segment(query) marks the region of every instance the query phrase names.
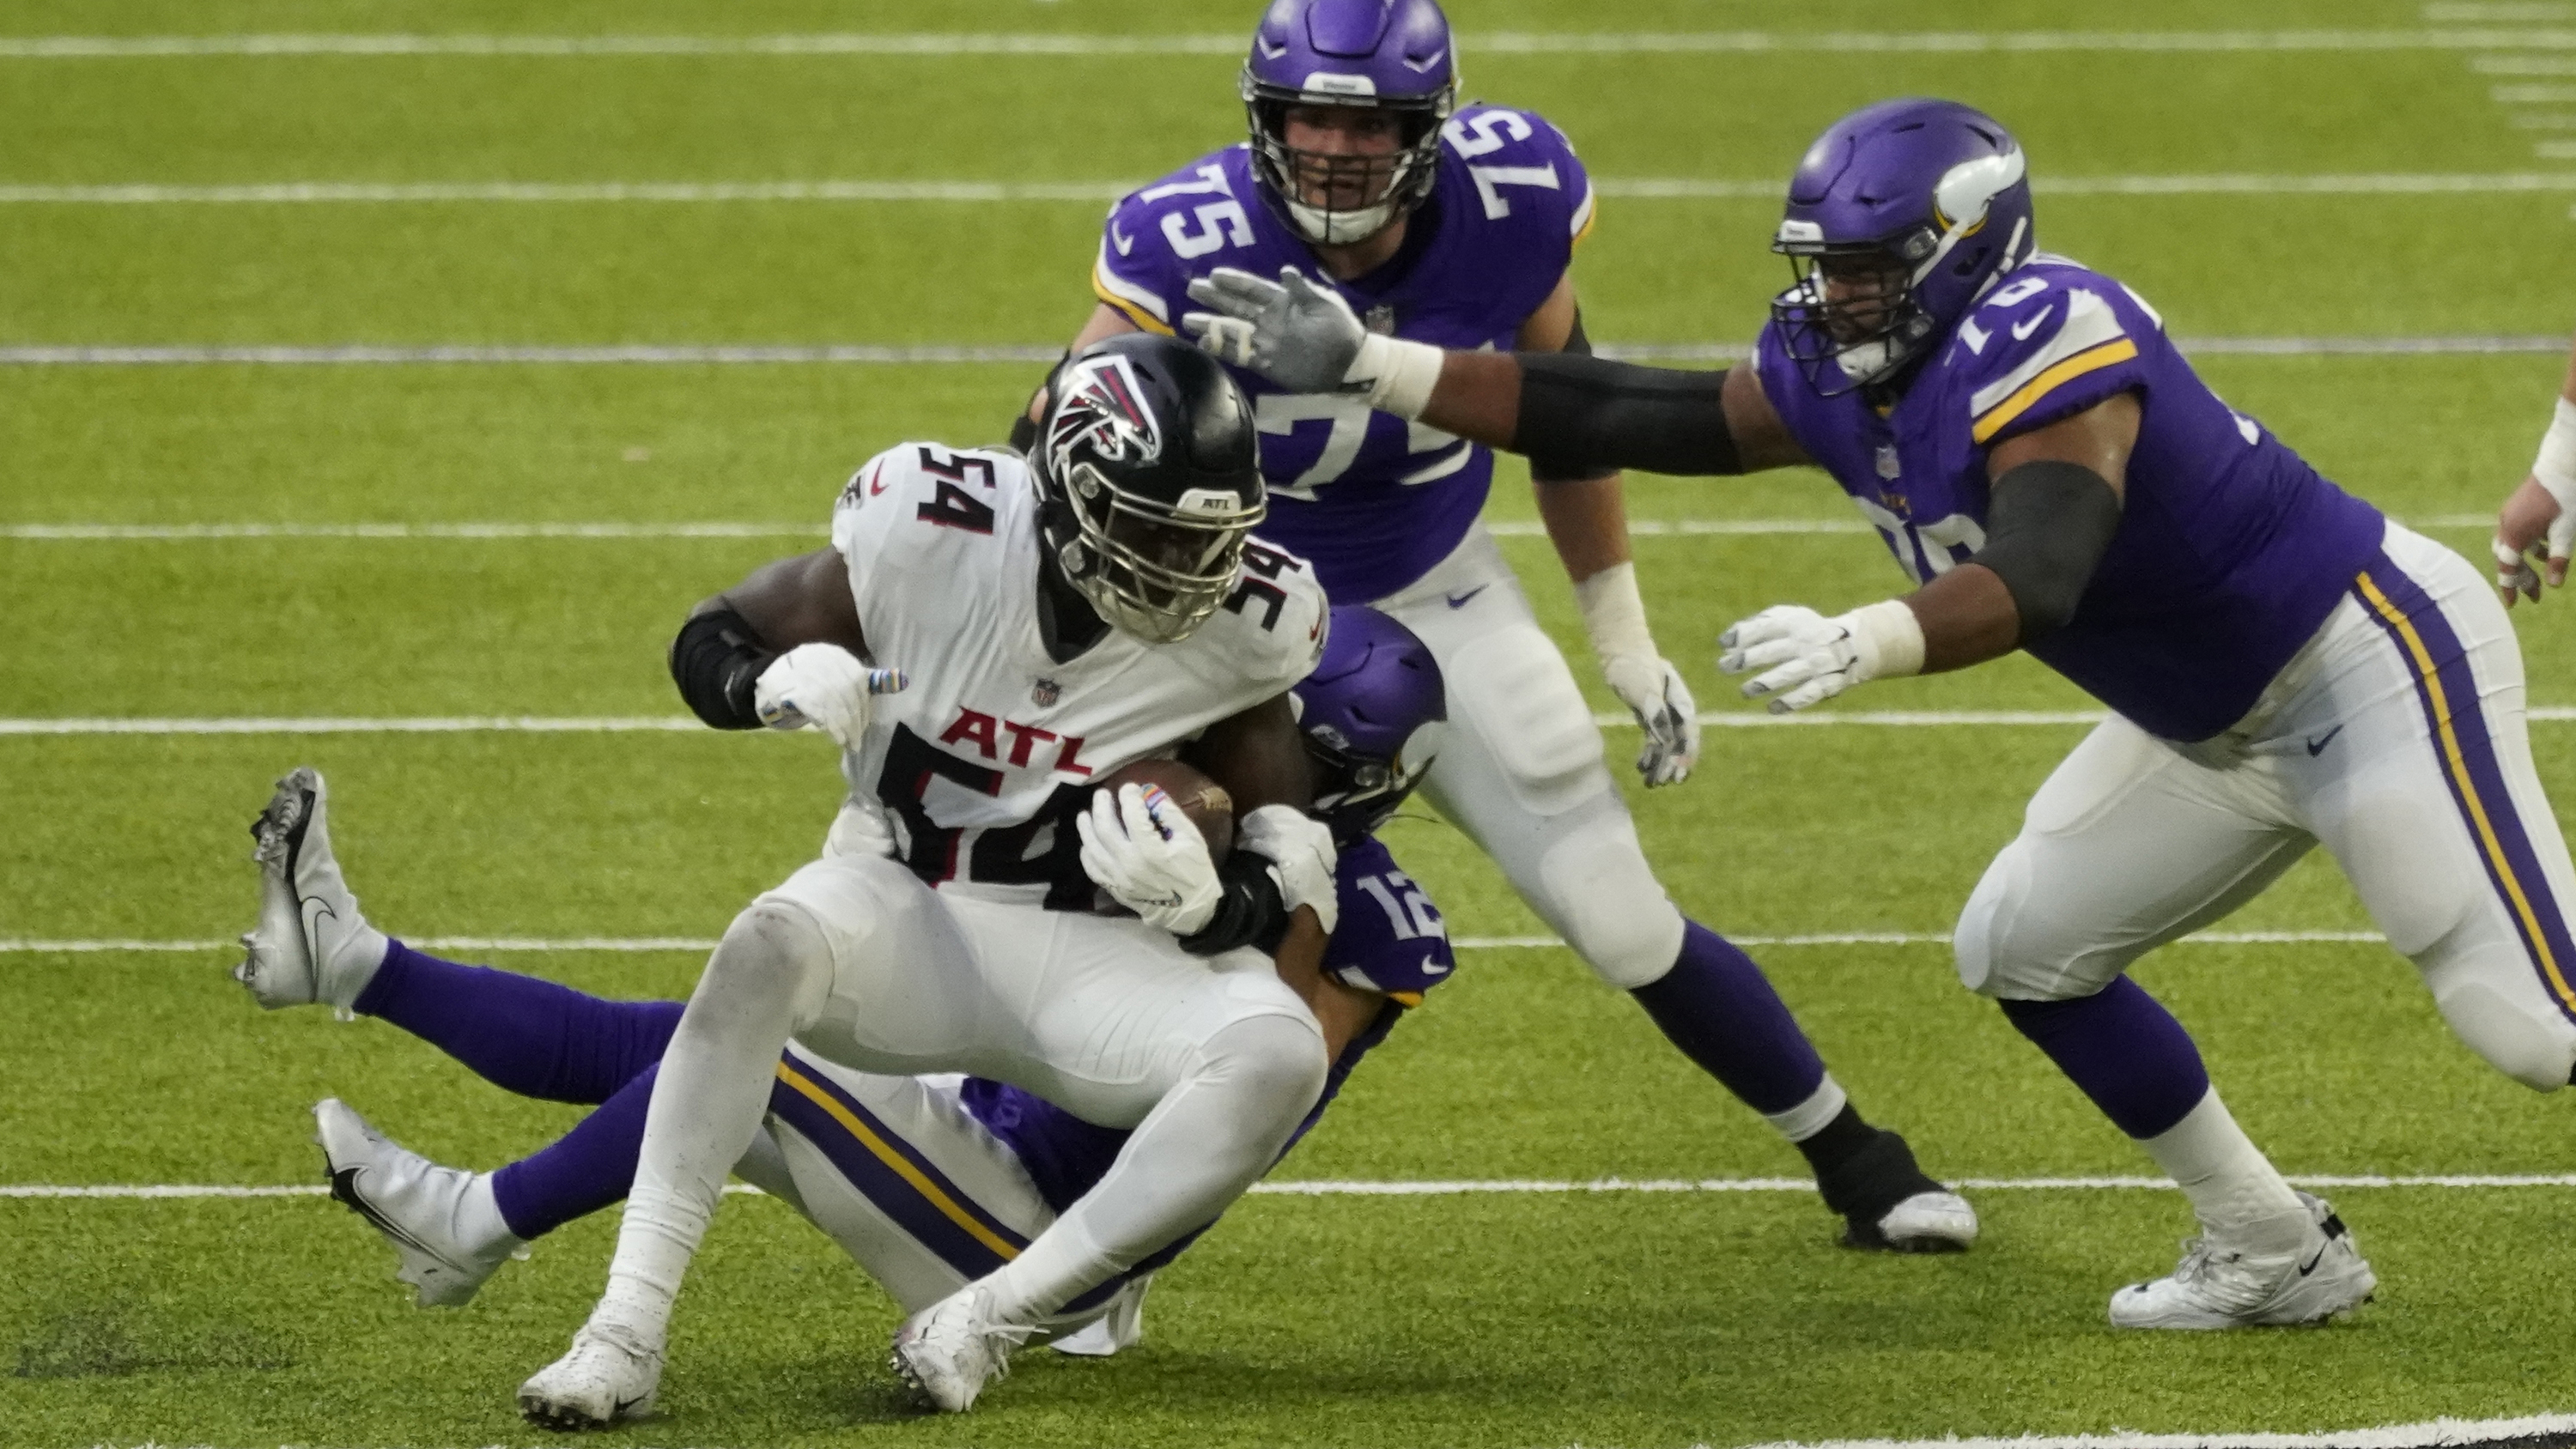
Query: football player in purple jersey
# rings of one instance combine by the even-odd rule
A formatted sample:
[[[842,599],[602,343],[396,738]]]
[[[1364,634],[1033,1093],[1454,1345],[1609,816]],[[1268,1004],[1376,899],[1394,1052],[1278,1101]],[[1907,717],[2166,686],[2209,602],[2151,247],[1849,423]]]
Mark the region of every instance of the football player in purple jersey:
[[[2530,473],[2500,508],[2498,527],[2492,546],[2498,572],[2498,586],[2509,609],[2520,595],[2538,603],[2544,578],[2549,588],[2564,586],[2571,552],[2576,550],[2576,357],[2572,355],[2552,419]],[[2532,555],[2541,557],[2541,568],[2532,567]]]
[[[597,1106],[557,1141],[490,1173],[443,1166],[388,1140],[337,1098],[314,1108],[331,1193],[385,1237],[422,1306],[461,1306],[534,1239],[624,1199],[635,1177],[660,1060],[681,1017],[681,1002],[606,1000],[539,978],[438,959],[368,927],[331,849],[326,793],[319,777],[299,770],[287,783],[311,794],[297,850],[263,852],[263,915],[244,943],[269,967],[243,977],[255,987],[293,981],[306,989],[259,992],[263,1006],[330,1003],[392,1024],[439,1048],[491,1083],[521,1096]],[[779,1062],[760,1132],[735,1172],[788,1204],[837,1241],[911,1315],[994,1271],[1112,1171],[1132,1131],[1095,1124],[1016,1086],[975,1077],[882,1075],[843,1068],[791,1045]],[[1288,1140],[1291,1146],[1313,1127],[1360,1059],[1455,969],[1443,918],[1372,834],[1412,793],[1445,738],[1443,681],[1428,649],[1400,624],[1364,606],[1335,609],[1328,650],[1295,695],[1318,789],[1316,814],[1334,830],[1340,915],[1321,952],[1284,945],[1277,966],[1322,1024],[1332,1059],[1321,1095]],[[1150,1278],[1206,1230],[1203,1225],[1067,1304],[1035,1333],[1070,1354],[1104,1356],[1136,1342]],[[299,925],[298,900],[318,900],[373,958],[297,973],[283,964],[311,956]],[[273,829],[274,806],[253,832]]]
[[[2576,879],[2528,750],[2522,662],[2502,605],[2480,569],[2343,492],[2200,382],[2146,302],[2114,279],[2037,249],[2024,152],[1995,120],[1955,102],[1898,99],[1857,111],[1825,131],[1799,164],[1774,246],[1794,264],[1750,365],[1721,372],[1660,371],[1579,357],[1478,355],[1367,334],[1340,297],[1296,279],[1220,274],[1193,292],[1218,311],[1189,321],[1213,349],[1295,388],[1347,386],[1396,415],[1534,455],[1557,477],[1615,465],[1708,476],[1808,463],[1825,469],[1880,531],[1916,590],[1836,616],[1780,605],[1726,629],[1719,663],[1775,711],[1801,710],[1875,678],[1956,669],[2026,649],[2115,711],[2053,773],[1965,906],[1954,935],[1958,969],[2185,1189],[2203,1229],[2172,1274],[2113,1294],[2115,1326],[2190,1329],[2325,1321],[2365,1301],[2376,1280],[2329,1206],[2290,1187],[2227,1113],[2182,1025],[2123,973],[2142,954],[2220,919],[2323,843],[2464,1042],[2512,1079],[2551,1092],[2576,1068],[2576,952],[2563,908]],[[2547,524],[2535,507],[2505,517],[2512,560]]]
[[[1424,792],[1501,866],[1517,890],[1604,980],[1632,994],[1667,1037],[1799,1147],[1852,1246],[1929,1251],[1966,1247],[1976,1234],[1974,1210],[1921,1172],[1902,1137],[1869,1124],[1849,1101],[1757,966],[1738,948],[1680,914],[1647,864],[1582,693],[1480,518],[1494,463],[1483,441],[1371,411],[1367,398],[1337,386],[1283,387],[1246,369],[1237,373],[1255,404],[1271,510],[1262,532],[1310,561],[1335,601],[1374,603],[1418,632],[1447,672],[1455,730]],[[1342,300],[1373,331],[1442,349],[1587,354],[1569,263],[1595,216],[1589,177],[1565,138],[1540,116],[1506,107],[1457,103],[1457,46],[1434,0],[1275,0],[1258,25],[1240,83],[1251,135],[1127,196],[1108,215],[1091,281],[1099,302],[1074,347],[1120,331],[1175,331],[1194,285],[1219,268],[1298,273]],[[1645,730],[1638,768],[1648,788],[1682,781],[1698,753],[1697,706],[1650,636],[1629,553],[1619,475],[1614,467],[1534,461],[1539,503],[1608,683]]]

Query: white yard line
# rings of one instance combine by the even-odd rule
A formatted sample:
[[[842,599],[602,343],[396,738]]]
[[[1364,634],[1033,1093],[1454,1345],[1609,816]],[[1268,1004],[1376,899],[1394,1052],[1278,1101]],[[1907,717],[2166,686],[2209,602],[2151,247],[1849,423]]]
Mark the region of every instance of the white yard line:
[[[449,734],[458,733],[687,733],[705,728],[692,716],[670,715],[630,717],[401,717],[329,718],[194,717],[190,718],[108,717],[0,718],[0,736]],[[1775,728],[1860,727],[1878,728],[2057,727],[2099,724],[2107,715],[2099,710],[2031,711],[1834,711],[1776,715],[1749,710],[1702,712],[1699,723],[1718,728]],[[2534,724],[2576,721],[2576,706],[2534,706],[2527,713]],[[1605,728],[1636,728],[1631,715],[1606,711],[1594,715],[1595,724]]]
[[[360,33],[322,34],[262,33],[142,36],[19,36],[0,38],[0,59],[48,60],[268,56],[504,56],[537,57],[696,56],[1241,56],[1247,43],[1241,32],[1163,34],[1005,33],[797,33],[742,35],[624,34],[593,35]],[[1786,53],[1863,54],[2333,52],[2576,49],[2576,28],[2436,27],[2424,28],[2173,31],[2066,30],[1873,32],[1692,31],[1688,32],[1466,32],[1459,39],[1461,54],[1526,56]]]
[[[2079,1435],[2030,1435],[2008,1438],[1956,1437],[1922,1440],[1866,1439],[1790,1441],[1754,1446],[1750,1449],[2446,1449],[2509,1445],[2541,1437],[2576,1433],[2576,1414],[2555,1413],[2521,1417],[2478,1420],[2443,1418],[2418,1423],[2296,1433],[2237,1431],[2206,1434],[2154,1434],[2128,1430]]]
[[[643,365],[802,365],[1047,364],[1063,350],[1054,344],[987,345],[749,344],[499,345],[142,345],[104,346],[0,344],[0,366],[174,366]],[[2225,337],[2177,339],[2182,351],[2197,356],[2424,356],[2559,355],[2569,345],[2562,335],[2461,335],[2404,337]],[[1742,341],[1601,344],[1604,356],[1639,361],[1740,361],[1750,353]]]
[[[718,944],[714,938],[672,937],[584,937],[452,936],[408,938],[419,949],[452,954],[538,954],[572,952],[705,954]],[[0,938],[0,954],[191,954],[239,952],[239,943],[228,939]],[[1797,948],[1863,945],[1947,947],[1952,937],[1946,932],[1893,932],[1879,931],[1730,935],[1729,939],[1744,947]],[[2181,945],[2370,944],[2385,940],[2379,933],[2353,930],[2289,930],[2281,931],[2206,931],[2182,939]],[[1455,937],[1452,946],[1464,950],[1561,949],[1563,941],[1548,935]]]
[[[1124,195],[1142,180],[1043,182],[824,179],[801,181],[358,182],[314,180],[221,184],[133,183],[91,184],[0,184],[0,205],[95,206],[532,203],[537,204],[924,203],[1067,203],[1097,206]],[[2033,179],[2033,191],[2052,196],[2189,196],[2474,195],[2576,192],[2576,173],[2563,172],[2497,172],[2046,176]],[[1597,178],[1594,187],[1603,197],[1631,200],[1779,200],[1783,184],[1777,179]]]
[[[1812,1178],[1632,1179],[1613,1177],[1588,1180],[1270,1180],[1250,1187],[1251,1194],[1297,1197],[1422,1197],[1426,1196],[1813,1193]],[[0,1199],[75,1200],[261,1199],[323,1196],[329,1191],[325,1185],[123,1184],[29,1184],[0,1184]],[[2287,1175],[2295,1185],[2336,1189],[2421,1189],[2480,1190],[2576,1187],[2576,1174],[2450,1174],[2403,1176],[2361,1174]],[[2139,1176],[1971,1178],[1954,1179],[1954,1186],[1973,1191],[2172,1191],[2171,1179]],[[729,1183],[727,1193],[759,1196],[757,1188]]]
[[[396,541],[418,540],[806,538],[826,536],[824,525],[746,521],[602,522],[475,522],[439,523],[246,523],[134,524],[86,523],[0,525],[0,540],[82,542],[178,542],[284,538]],[[1629,520],[1627,530],[1634,537],[1672,537],[1863,534],[1871,531],[1866,521],[1850,518],[1730,519]],[[2488,528],[2494,520],[2486,514],[2424,515],[2400,521],[2419,529]],[[1500,519],[1487,521],[1488,531],[1499,537],[1540,537],[1545,531],[1537,520]]]

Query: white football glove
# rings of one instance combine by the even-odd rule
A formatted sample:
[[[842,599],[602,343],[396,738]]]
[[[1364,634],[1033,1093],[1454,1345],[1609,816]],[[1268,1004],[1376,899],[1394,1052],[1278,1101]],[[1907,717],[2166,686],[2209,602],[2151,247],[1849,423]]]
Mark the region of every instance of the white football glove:
[[[1096,792],[1089,811],[1074,818],[1081,841],[1080,861],[1087,875],[1121,905],[1177,936],[1189,936],[1207,927],[1221,902],[1223,889],[1204,837],[1177,802],[1158,786],[1130,784]]]
[[[1729,675],[1764,670],[1741,687],[1746,699],[1769,698],[1768,710],[1778,715],[1806,708],[1871,679],[1920,672],[1925,644],[1919,621],[1903,602],[1889,599],[1830,619],[1804,606],[1774,606],[1729,627],[1720,637],[1719,670]]]
[[[1647,788],[1677,784],[1690,776],[1702,746],[1695,700],[1675,666],[1657,656],[1624,655],[1603,660],[1604,675],[1611,689],[1633,712],[1645,735],[1636,766]]]
[[[908,686],[908,678],[898,669],[871,667],[840,645],[813,642],[790,649],[773,660],[755,681],[754,708],[764,725],[786,731],[812,724],[847,750],[858,750],[871,716],[873,697],[898,692]]]
[[[1409,418],[1419,417],[1444,364],[1440,348],[1369,332],[1341,295],[1284,266],[1275,282],[1235,268],[1220,268],[1188,284],[1188,296],[1216,311],[1184,313],[1182,324],[1206,351],[1227,362],[1249,368],[1292,392],[1312,394],[1365,393],[1371,406]]]
[[[2563,581],[2571,551],[2576,551],[2576,405],[2561,397],[2527,479],[2503,504],[2491,548],[2497,568],[2497,583],[2509,608],[2518,595],[2537,603],[2545,580],[2542,572],[2533,568],[2528,555],[2545,548],[2549,583]]]
[[[1330,829],[1324,823],[1290,806],[1273,804],[1248,812],[1237,823],[1237,848],[1249,850],[1270,862],[1270,872],[1290,912],[1302,905],[1314,909],[1327,935],[1338,927],[1337,853]]]

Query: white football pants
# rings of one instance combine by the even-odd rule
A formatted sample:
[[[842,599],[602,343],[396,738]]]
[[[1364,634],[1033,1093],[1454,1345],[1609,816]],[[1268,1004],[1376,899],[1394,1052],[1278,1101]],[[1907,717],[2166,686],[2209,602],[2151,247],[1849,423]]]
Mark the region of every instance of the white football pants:
[[[1673,968],[1681,948],[1685,924],[1642,854],[1633,820],[1603,758],[1603,737],[1565,660],[1540,627],[1514,574],[1480,522],[1451,554],[1412,586],[1374,604],[1420,635],[1440,665],[1447,695],[1450,732],[1423,786],[1426,796],[1494,860],[1533,909],[1609,984],[1627,991],[1659,980]]]
[[[839,1065],[890,1076],[962,1071],[1017,1084],[1101,1125],[1136,1129],[1107,1176],[1000,1271],[1018,1322],[1035,1322],[1186,1232],[1213,1219],[1266,1170],[1320,1091],[1327,1067],[1320,1028],[1261,953],[1245,949],[1204,961],[1146,922],[1051,911],[933,891],[898,862],[866,855],[830,855],[803,868],[738,915],[708,965],[663,1059],[606,1295],[593,1319],[658,1345],[680,1277],[702,1236],[724,1178],[754,1145],[785,1041]]]
[[[846,1251],[909,1314],[920,1311],[1020,1255],[1056,1216],[1013,1151],[962,1105],[959,1076],[890,1076],[855,1072],[791,1047],[781,1059],[768,1117],[735,1174],[788,1203]],[[1063,1334],[1090,1321],[1103,1309],[1087,1293],[1041,1328]]]
[[[2576,874],[2529,755],[2522,660],[2507,615],[2483,571],[2447,548],[2392,524],[2378,559],[2237,728],[2199,746],[2159,741],[2117,715],[2096,729],[2053,773],[2030,803],[2022,833],[1991,864],[1956,926],[1957,967],[1969,988],[2000,999],[2059,1000],[2094,994],[2146,952],[2217,921],[2257,894],[2320,841],[2335,858],[2394,948],[2414,961],[2450,1028],[2499,1071],[2543,1092],[2566,1084],[2576,1061],[2576,961],[2564,908],[2576,895]]]

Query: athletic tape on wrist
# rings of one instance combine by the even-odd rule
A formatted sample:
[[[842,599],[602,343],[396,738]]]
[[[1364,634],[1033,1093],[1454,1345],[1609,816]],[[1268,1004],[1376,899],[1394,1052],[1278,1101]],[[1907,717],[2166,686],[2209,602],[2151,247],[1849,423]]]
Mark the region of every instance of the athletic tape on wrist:
[[[2552,424],[2545,435],[2532,468],[2532,474],[2557,501],[2562,511],[2576,509],[2576,404],[2562,397],[2557,401]]]
[[[1372,334],[1366,337],[1347,377],[1369,382],[1368,399],[1372,407],[1410,420],[1417,419],[1427,406],[1443,365],[1443,350],[1428,344]]]
[[[1855,682],[1920,673],[1925,658],[1925,639],[1918,617],[1902,600],[1889,599],[1848,612],[1834,621],[1849,631],[1855,645]]]
[[[1632,562],[1622,562],[1600,571],[1574,584],[1574,591],[1590,642],[1597,658],[1603,661],[1625,656],[1660,657],[1649,630]]]

